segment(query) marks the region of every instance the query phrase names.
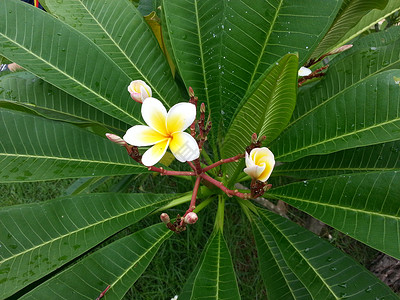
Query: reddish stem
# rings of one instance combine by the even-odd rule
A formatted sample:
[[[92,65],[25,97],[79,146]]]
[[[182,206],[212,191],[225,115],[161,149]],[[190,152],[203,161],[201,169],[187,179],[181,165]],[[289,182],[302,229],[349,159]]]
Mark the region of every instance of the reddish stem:
[[[157,172],[161,174],[161,175],[165,175],[182,176],[194,176],[196,175],[195,172],[179,171],[171,171],[163,169],[162,167],[160,168],[152,166],[151,166],[147,168],[149,169],[147,170]]]
[[[187,161],[187,162],[194,172],[195,170],[196,172],[196,167],[194,165],[191,161]]]
[[[200,176],[205,180],[211,183],[219,188],[223,191],[230,197],[235,196],[239,197],[243,199],[249,199],[251,198],[251,194],[249,193],[242,193],[237,190],[231,190],[225,187],[222,182],[220,182],[212,178],[206,174],[204,173],[203,172]]]
[[[196,179],[195,185],[194,186],[191,200],[189,208],[183,216],[182,219],[189,213],[193,211],[195,208],[197,195],[200,184],[200,182],[202,178],[201,176],[198,176]]]
[[[235,156],[230,158],[225,159],[221,159],[221,160],[210,165],[204,168],[203,167],[203,172],[206,172],[211,169],[221,165],[221,164],[228,163],[232,162],[237,161],[245,156],[244,154],[239,154]]]
[[[96,300],[100,300],[103,296],[104,298],[105,293],[107,292],[110,287],[110,285],[108,285],[104,291],[100,293],[99,297],[96,298]]]

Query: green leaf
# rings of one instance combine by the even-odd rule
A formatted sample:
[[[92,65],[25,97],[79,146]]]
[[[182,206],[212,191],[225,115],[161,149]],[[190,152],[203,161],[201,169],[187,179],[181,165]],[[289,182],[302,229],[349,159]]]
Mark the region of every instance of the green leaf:
[[[130,98],[127,88],[131,80],[118,65],[88,38],[70,26],[31,5],[15,0],[5,0],[0,2],[0,53],[50,83],[67,92],[73,96],[106,113],[129,124],[140,123],[138,105]],[[40,28],[47,28],[45,35]],[[35,24],[36,30],[32,30],[32,24]]]
[[[278,242],[275,241],[274,238],[265,226],[257,220],[251,223],[257,248],[257,252],[260,268],[259,267],[266,288],[268,299],[285,299],[289,300],[294,299],[310,299],[311,295],[297,276],[292,271],[286,262],[280,251]]]
[[[19,299],[96,299],[105,288],[110,284],[110,288],[107,290],[105,299],[122,299],[124,295],[145,270],[164,241],[173,234],[164,224],[158,224],[147,228],[114,242],[85,258],[66,270],[47,281],[21,298]]]
[[[120,175],[146,172],[145,166],[139,165],[128,156],[125,149],[107,140],[85,130],[76,127],[70,124],[49,120],[19,112],[0,109],[0,131],[2,135],[0,142],[0,182],[36,181],[78,177]]]
[[[345,150],[326,155],[318,155],[306,157],[290,163],[285,163],[276,167],[273,172],[274,177],[283,175],[306,179],[344,174],[349,173],[387,171],[400,171],[400,141],[395,141],[371,146]]]
[[[268,211],[259,209],[259,217],[253,217],[253,229],[256,235],[256,242],[259,253],[260,268],[268,291],[268,299],[383,299],[399,299],[388,287],[372,274],[348,256],[322,239],[287,219]],[[273,277],[267,263],[271,261],[280,268],[279,272],[286,282],[280,281],[276,282],[268,280]],[[286,293],[283,298],[281,293],[282,287],[276,283],[283,283]]]
[[[243,106],[238,111],[226,136],[223,147],[223,153],[224,157],[231,157],[244,152],[246,147],[250,142],[252,134],[256,132],[258,136],[267,136],[265,143],[269,143],[276,138],[285,127],[289,121],[293,111],[296,101],[298,59],[296,55],[292,54],[287,54],[267,71],[254,85],[253,89],[247,96]],[[228,174],[233,174],[236,164],[227,164]]]
[[[198,263],[194,271],[190,276],[183,288],[182,292],[179,296],[179,300],[196,299],[230,299],[228,300],[240,299],[240,297],[235,275],[230,254],[221,230],[217,229],[210,237]]]
[[[168,64],[153,33],[144,20],[141,13],[128,0],[73,0],[61,2],[57,0],[44,0],[50,12],[85,35],[107,54],[131,80],[142,79],[152,88],[153,96],[161,100],[167,107],[181,99],[180,92],[173,78]],[[129,100],[129,94],[126,89],[130,81],[127,81],[124,89],[119,92],[124,92]]]
[[[169,0],[163,2],[163,11],[166,21],[166,27],[171,45],[171,51],[176,60],[176,65],[186,86],[192,86],[196,95],[201,101],[205,101],[211,111],[214,128],[219,128],[222,137],[226,129],[220,125],[228,126],[239,104],[254,82],[276,61],[289,52],[298,52],[300,59],[300,63],[304,63],[310,55],[332,22],[341,4],[341,1],[331,1],[311,0],[296,2],[285,0],[263,1],[215,1]]]
[[[355,26],[361,19],[364,16],[372,10],[377,8],[381,10],[385,8],[389,0],[345,0],[343,5],[340,10],[339,13],[328,32],[315,50],[312,56],[316,58],[329,51],[334,49],[343,36]]]
[[[400,70],[389,70],[365,79],[340,92],[311,109],[301,117],[297,118],[287,130],[271,146],[271,150],[278,161],[293,161],[306,156],[318,154],[326,154],[346,149],[376,144],[400,139],[400,118],[399,114],[400,100],[400,87],[393,78],[400,75]]]
[[[352,48],[339,55],[330,63],[328,71],[322,80],[314,84],[306,85],[299,89],[298,99],[296,107],[293,113],[293,117],[288,127],[292,125],[296,120],[300,119],[325,101],[330,101],[334,97],[343,93],[354,86],[377,74],[386,70],[400,68],[400,27],[392,27],[388,31],[371,34],[356,41]]]
[[[79,124],[98,124],[99,126],[106,127],[117,133],[122,133],[130,127],[127,124],[118,120],[79,100],[28,72],[19,72],[14,74],[10,74],[0,77],[0,100],[21,104],[40,115],[50,119],[59,120]],[[3,102],[0,106],[5,106]]]
[[[133,194],[113,194],[94,194],[60,198],[38,204],[31,204],[7,207],[0,210],[0,239],[2,243],[0,250],[0,281],[1,285],[0,292],[0,297],[5,298],[32,282],[40,278],[80,255],[118,231],[140,220],[155,209],[176,197],[175,195]]]
[[[347,43],[363,32],[367,30],[383,19],[389,16],[398,10],[400,10],[400,2],[397,0],[389,0],[387,6],[382,10],[378,9],[374,9],[362,17],[360,21],[347,32],[337,44],[334,48],[338,47]]]
[[[271,196],[282,200],[311,215],[329,225],[366,244],[399,259],[400,255],[400,235],[399,231],[400,219],[398,200],[400,196],[400,188],[399,183],[400,175],[398,171],[380,172],[343,175],[299,182],[272,189],[266,193],[266,197]]]

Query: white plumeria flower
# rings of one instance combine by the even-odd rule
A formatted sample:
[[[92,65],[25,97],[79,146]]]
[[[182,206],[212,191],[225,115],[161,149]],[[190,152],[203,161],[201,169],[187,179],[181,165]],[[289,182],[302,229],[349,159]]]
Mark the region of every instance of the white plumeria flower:
[[[268,148],[264,147],[262,148],[255,148],[251,150],[250,155],[245,151],[245,157],[246,167],[243,172],[247,173],[251,178],[264,182],[267,181],[271,174],[275,164],[274,155]]]
[[[172,298],[170,299],[172,300],[177,300],[178,299],[178,295],[176,295]]]
[[[133,80],[128,87],[128,91],[130,92],[132,99],[136,101],[137,102],[141,103],[147,98],[152,96],[152,91],[151,89],[144,81],[140,80]]]
[[[189,134],[184,131],[192,124],[196,117],[196,106],[190,103],[178,103],[171,108],[168,113],[162,103],[155,98],[149,97],[144,100],[141,110],[142,115],[144,120],[148,126],[142,125],[137,125],[130,128],[122,138],[128,143],[135,146],[147,146],[154,145],[143,154],[142,163],[146,166],[153,166],[165,155],[168,145],[174,157],[181,162],[191,161],[197,159],[200,155],[197,141]]]
[[[298,71],[298,76],[307,76],[311,74],[313,72],[310,69],[302,66]]]

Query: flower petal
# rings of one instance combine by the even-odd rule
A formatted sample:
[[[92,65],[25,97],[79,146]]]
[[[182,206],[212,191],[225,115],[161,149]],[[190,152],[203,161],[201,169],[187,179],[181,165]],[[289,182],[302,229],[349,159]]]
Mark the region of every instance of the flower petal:
[[[147,146],[156,144],[165,140],[168,139],[167,137],[162,135],[158,132],[147,126],[143,125],[137,125],[130,128],[123,137],[124,140],[131,145],[138,146]]]
[[[144,99],[141,110],[142,116],[147,125],[153,129],[166,136],[167,135],[166,124],[167,111],[161,102],[157,99],[151,97]]]
[[[183,131],[187,128],[192,124],[196,117],[196,108],[194,104],[188,103],[178,103],[171,108],[168,113],[167,118],[167,129],[170,134],[177,132]]]
[[[191,135],[185,132],[177,132],[172,135],[172,138],[169,146],[171,151],[176,158],[178,160],[181,162],[192,161],[198,158],[200,154],[197,142]]]
[[[255,156],[254,157],[255,164],[260,166],[264,166],[264,170],[263,171],[259,176],[258,180],[265,182],[270,176],[274,167],[275,163],[274,155],[273,154],[268,148],[264,147],[262,148],[258,148]]]
[[[253,166],[244,168],[244,170],[242,170],[252,178],[259,180],[259,178],[260,174],[264,171],[265,167],[266,166],[262,166],[254,165]]]
[[[246,150],[245,152],[245,159],[246,167],[249,168],[253,166],[255,166],[255,164],[253,160],[252,160],[250,156],[247,152]]]
[[[312,72],[309,68],[303,67],[301,67],[298,71],[298,76],[307,76],[311,74]]]
[[[142,157],[142,163],[146,166],[152,166],[158,162],[159,162],[166,152],[170,139],[166,140],[156,144],[145,152]]]

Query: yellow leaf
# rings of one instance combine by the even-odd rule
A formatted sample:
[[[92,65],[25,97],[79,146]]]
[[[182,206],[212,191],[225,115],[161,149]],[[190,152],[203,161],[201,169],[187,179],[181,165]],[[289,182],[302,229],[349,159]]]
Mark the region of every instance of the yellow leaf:
[[[159,17],[158,17],[154,11],[149,14],[149,15],[143,17],[152,30],[158,42],[161,49],[166,57],[170,67],[173,77],[175,77],[175,73],[176,69],[174,64],[166,48],[163,37],[162,30]]]

